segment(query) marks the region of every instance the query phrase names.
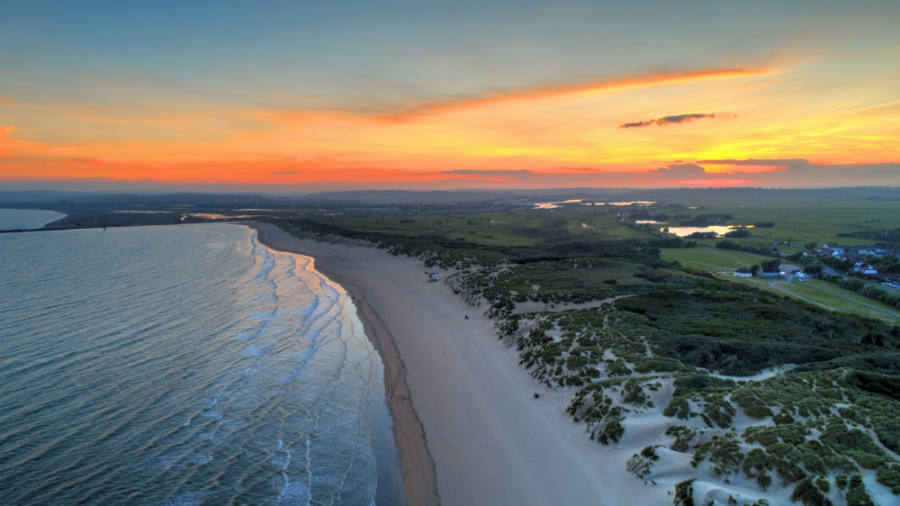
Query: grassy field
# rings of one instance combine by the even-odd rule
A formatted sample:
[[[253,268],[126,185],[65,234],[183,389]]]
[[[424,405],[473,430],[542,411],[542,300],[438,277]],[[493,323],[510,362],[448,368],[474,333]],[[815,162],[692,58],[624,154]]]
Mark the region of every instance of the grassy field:
[[[661,258],[667,262],[676,261],[688,268],[710,271],[722,280],[739,282],[771,292],[792,297],[829,310],[865,316],[896,325],[900,324],[900,312],[880,302],[841,288],[831,283],[812,279],[791,282],[761,278],[739,278],[732,275],[731,271],[738,268],[747,268],[771,257],[738,251],[701,247],[696,248],[674,248],[661,250]]]
[[[857,314],[880,320],[896,325],[900,324],[900,313],[896,309],[874,300],[867,298],[824,281],[812,279],[799,282],[776,281],[770,285],[775,288],[797,296],[813,300],[828,307],[832,310]]]
[[[719,278],[751,286],[767,291],[801,300],[825,309],[838,312],[863,316],[879,320],[892,325],[900,325],[900,312],[889,306],[827,282],[813,279],[798,281],[777,280],[761,278],[738,278],[728,274],[715,274]]]
[[[708,247],[698,247],[696,248],[666,248],[661,250],[660,255],[663,260],[669,262],[676,261],[688,268],[719,272],[732,271],[739,268],[746,268],[772,258],[757,254],[733,250],[719,249]]]
[[[460,213],[439,213],[394,214],[375,217],[339,218],[333,220],[334,224],[352,230],[411,236],[436,236],[490,246],[528,247],[560,240],[603,241],[651,237],[648,233],[621,225],[614,212],[603,208],[576,206],[565,206],[557,209],[543,210],[526,209],[507,211]]]
[[[679,212],[693,216],[708,214],[732,214],[734,224],[747,225],[762,222],[775,222],[775,226],[768,228],[758,228],[751,230],[751,237],[731,239],[739,244],[766,245],[776,241],[790,241],[801,245],[811,242],[821,245],[827,242],[834,242],[844,245],[861,245],[872,244],[876,241],[861,238],[839,237],[839,233],[850,233],[862,231],[874,231],[900,228],[900,202],[868,201],[825,201],[806,200],[794,201],[781,200],[775,201],[727,202],[704,202],[700,204],[683,203],[687,206],[698,208]],[[779,250],[791,252],[792,248],[779,246]],[[665,213],[674,216],[676,211],[664,209]]]

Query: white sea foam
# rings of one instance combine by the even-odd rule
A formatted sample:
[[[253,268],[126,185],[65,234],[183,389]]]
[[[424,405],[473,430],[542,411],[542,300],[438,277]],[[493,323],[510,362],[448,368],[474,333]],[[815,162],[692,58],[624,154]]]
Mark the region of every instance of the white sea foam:
[[[223,414],[219,411],[210,410],[208,411],[203,411],[202,416],[216,420],[220,420],[223,418]]]
[[[192,506],[202,504],[205,497],[209,494],[198,492],[189,492],[180,495],[165,502],[165,506]]]
[[[39,359],[33,364],[74,363],[79,375],[16,364],[17,356],[0,356],[22,374],[14,385],[0,374],[0,383],[37,402],[53,402],[59,409],[42,411],[36,419],[23,420],[0,398],[0,408],[11,415],[0,421],[2,431],[11,431],[3,423],[31,423],[37,438],[53,438],[53,430],[78,430],[78,439],[96,441],[90,451],[103,458],[92,465],[109,467],[101,474],[97,503],[117,503],[132,493],[156,504],[323,501],[335,496],[374,499],[371,394],[382,387],[378,361],[344,292],[313,269],[308,258],[270,250],[260,245],[248,229],[229,225],[203,225],[51,234],[67,242],[41,245],[43,234],[31,234],[19,246],[8,241],[0,249],[0,287],[15,282],[22,297],[13,309],[0,299],[0,313],[34,315],[27,325],[46,321],[47,327],[0,329],[0,339]],[[75,503],[85,489],[59,487],[59,495],[45,497],[49,503]],[[48,483],[81,482],[81,478],[67,475],[47,461]],[[275,466],[280,472],[278,487],[269,484],[272,475],[244,473],[260,465]],[[21,473],[35,470],[24,466],[0,474],[1,481],[29,483]],[[61,272],[52,251],[66,251],[71,265]],[[54,337],[34,344],[20,340],[29,333]],[[71,454],[64,458],[91,462],[92,456]],[[234,249],[204,247],[210,243],[236,245]],[[41,388],[48,377],[56,380],[54,389]],[[82,403],[90,401],[91,415],[85,417]],[[47,251],[46,262],[33,257]],[[38,494],[22,486],[20,494]],[[113,422],[123,428],[110,431]]]

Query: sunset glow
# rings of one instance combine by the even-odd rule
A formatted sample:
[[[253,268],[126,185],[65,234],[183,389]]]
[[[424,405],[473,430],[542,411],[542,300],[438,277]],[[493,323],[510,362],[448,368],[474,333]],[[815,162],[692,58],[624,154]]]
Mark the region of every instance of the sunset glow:
[[[150,183],[176,186],[218,184],[271,186],[273,190],[312,190],[345,187],[359,188],[629,186],[810,186],[900,183],[900,37],[880,30],[879,20],[866,18],[872,32],[855,43],[831,41],[818,48],[783,39],[763,55],[748,46],[706,54],[708,62],[691,58],[687,46],[676,62],[681,68],[655,72],[650,56],[638,53],[646,65],[603,64],[613,60],[613,47],[582,47],[570,57],[598,63],[516,78],[518,83],[499,87],[470,69],[455,82],[432,82],[447,73],[430,70],[435,60],[457,57],[458,49],[445,42],[430,48],[435,53],[403,63],[379,49],[371,50],[392,63],[382,72],[361,63],[357,79],[383,81],[390,70],[400,68],[404,76],[391,92],[368,93],[364,82],[347,81],[335,92],[290,83],[297,72],[328,73],[329,62],[298,53],[293,70],[273,65],[266,80],[255,76],[263,62],[250,64],[237,55],[226,64],[233,77],[214,92],[206,92],[204,72],[215,71],[200,60],[196,69],[181,69],[178,81],[152,71],[153,63],[102,56],[92,42],[64,49],[89,62],[83,69],[49,60],[50,42],[22,54],[0,53],[0,179],[10,184],[76,181]],[[179,65],[178,48],[163,45],[153,55],[157,64]],[[51,22],[35,13],[22,13],[27,22],[49,29],[65,22],[64,13]],[[207,52],[221,60],[234,43],[213,38]],[[355,62],[372,51],[342,44]],[[70,36],[91,37],[91,27],[67,27]],[[420,83],[410,80],[406,66],[422,65]],[[534,57],[533,66],[557,65],[516,48],[514,54]],[[5,48],[21,28],[0,31]],[[692,44],[714,44],[716,40],[698,34]],[[896,3],[884,6],[898,20]],[[501,54],[508,39],[496,40]],[[276,81],[276,93],[262,82]],[[336,35],[322,34],[323,44]]]

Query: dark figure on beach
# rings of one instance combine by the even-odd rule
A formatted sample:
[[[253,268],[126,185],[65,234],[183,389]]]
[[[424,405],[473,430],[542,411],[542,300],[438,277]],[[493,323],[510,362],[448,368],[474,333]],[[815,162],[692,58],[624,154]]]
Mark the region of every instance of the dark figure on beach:
[[[469,319],[468,315],[464,315],[464,317],[467,321]]]

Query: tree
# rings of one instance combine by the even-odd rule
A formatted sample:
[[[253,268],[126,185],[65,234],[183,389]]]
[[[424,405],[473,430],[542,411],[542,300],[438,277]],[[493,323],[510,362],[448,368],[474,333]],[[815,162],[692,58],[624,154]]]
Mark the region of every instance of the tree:
[[[849,271],[853,266],[853,262],[849,260],[844,260],[830,256],[826,256],[824,257],[820,257],[822,262],[826,265],[836,270],[844,272]]]
[[[815,265],[808,266],[803,269],[803,273],[811,275],[816,276],[821,274],[823,270],[822,265],[817,264]]]
[[[725,234],[725,237],[732,238],[741,238],[750,237],[750,233],[748,229],[741,227],[743,228],[738,228],[731,231]]]
[[[780,268],[781,259],[774,258],[761,262],[761,266],[764,272],[771,272],[776,271]]]
[[[754,276],[757,276],[760,269],[760,265],[756,264],[755,264],[750,267],[751,274]]]

